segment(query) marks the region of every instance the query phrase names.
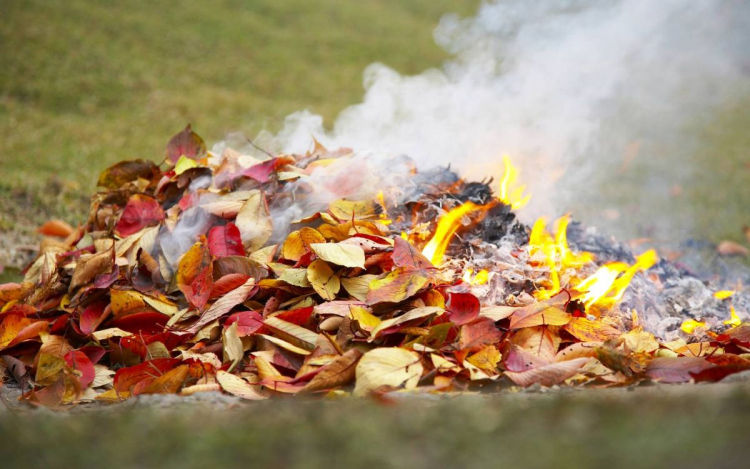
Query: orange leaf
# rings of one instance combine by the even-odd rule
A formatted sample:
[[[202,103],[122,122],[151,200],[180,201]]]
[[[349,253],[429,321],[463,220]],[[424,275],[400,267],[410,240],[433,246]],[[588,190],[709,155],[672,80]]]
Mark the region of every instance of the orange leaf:
[[[404,268],[397,268],[382,278],[373,280],[370,284],[370,289],[367,295],[367,305],[385,302],[400,302],[414,295],[429,282],[430,276],[423,270],[407,270]]]
[[[200,310],[204,307],[210,295],[213,283],[213,269],[212,258],[208,249],[205,236],[201,236],[198,241],[186,252],[180,261],[176,276],[177,285],[191,304]]]

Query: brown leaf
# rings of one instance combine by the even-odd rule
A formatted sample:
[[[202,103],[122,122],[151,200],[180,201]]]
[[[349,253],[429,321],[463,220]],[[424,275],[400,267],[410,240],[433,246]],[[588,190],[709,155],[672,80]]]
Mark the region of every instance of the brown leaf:
[[[410,269],[421,269],[434,268],[433,264],[419,251],[407,241],[400,237],[394,237],[394,247],[392,257],[395,266]]]
[[[331,363],[327,365],[303,388],[302,392],[311,392],[331,389],[349,384],[355,377],[357,364],[362,355],[362,351],[352,348],[342,355],[337,357]]]
[[[237,305],[245,301],[255,287],[254,279],[250,278],[245,283],[224,295],[220,298],[207,310],[202,314],[198,322],[189,329],[193,332],[196,332],[206,325],[226,314]]]
[[[181,365],[168,371],[151,382],[139,394],[173,394],[177,393],[186,381],[189,373],[189,365]]]
[[[492,320],[485,318],[480,318],[462,327],[459,340],[459,348],[463,350],[478,350],[487,345],[491,345],[500,341],[504,334],[497,328]]]
[[[137,159],[138,160],[124,161],[120,162],[110,167],[100,174],[97,185],[105,188],[114,190],[119,188],[124,184],[135,181],[139,179],[151,180],[158,172],[158,167],[151,161],[147,160]]]
[[[548,387],[561,383],[576,374],[580,368],[584,366],[591,359],[587,358],[578,358],[576,359],[553,363],[525,371],[519,372],[506,371],[505,374],[509,378],[516,384],[523,387],[527,387],[536,384]]]
[[[89,284],[98,275],[111,272],[114,265],[114,251],[108,250],[99,253],[84,257],[82,256],[78,261],[74,270],[70,284],[69,292],[73,292],[80,287]]]

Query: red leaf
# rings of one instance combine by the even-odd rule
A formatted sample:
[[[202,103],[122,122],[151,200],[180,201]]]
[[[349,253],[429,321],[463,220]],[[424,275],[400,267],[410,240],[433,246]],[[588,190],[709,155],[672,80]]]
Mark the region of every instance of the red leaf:
[[[145,380],[151,381],[155,379],[176,366],[180,363],[180,359],[168,358],[161,358],[145,362],[138,365],[126,368],[122,368],[116,371],[113,384],[117,392],[125,392],[130,391],[139,383]]]
[[[701,371],[697,373],[690,373],[696,382],[711,381],[718,381],[729,375],[750,369],[750,361],[739,356],[731,354],[724,354],[715,356],[705,358],[716,366]]]
[[[224,226],[218,226],[211,229],[208,234],[208,243],[210,252],[214,257],[219,258],[229,256],[246,256],[239,229],[234,223],[230,222]]]
[[[261,183],[269,182],[271,174],[278,170],[282,166],[293,163],[294,159],[287,157],[276,157],[250,167],[241,172],[241,175],[255,180]]]
[[[86,354],[78,350],[72,350],[64,356],[64,358],[69,367],[82,373],[79,379],[82,388],[86,388],[95,379],[95,370],[92,363]]]
[[[172,163],[176,163],[182,155],[195,160],[205,157],[207,153],[207,149],[205,143],[202,138],[192,131],[191,126],[187,125],[185,129],[171,138],[166,149],[166,158]]]
[[[392,257],[394,265],[408,269],[417,269],[434,268],[433,264],[419,251],[407,241],[400,237],[394,237],[394,247]]]
[[[238,335],[241,337],[246,337],[258,332],[262,328],[264,327],[262,316],[258,312],[252,311],[247,311],[243,312],[235,313],[230,316],[225,323],[226,328],[227,327],[236,322]]]
[[[134,234],[149,226],[156,224],[165,218],[164,211],[156,199],[142,194],[136,194],[131,196],[126,205],[115,228],[118,235],[124,237]]]
[[[213,283],[213,286],[211,291],[210,298],[217,298],[223,296],[229,292],[243,285],[251,277],[241,273],[233,273],[225,275]]]
[[[114,327],[136,334],[142,333],[147,334],[155,334],[163,331],[165,326],[169,319],[169,316],[155,312],[142,312],[128,315],[118,319],[113,322]]]
[[[309,321],[315,307],[312,306],[291,310],[280,313],[274,317],[300,326],[304,326]]]
[[[107,302],[97,301],[87,306],[81,314],[79,321],[79,326],[82,333],[89,336],[93,331],[94,332],[100,323],[100,320],[108,303]]]
[[[449,293],[446,308],[449,314],[450,321],[459,326],[469,323],[479,316],[480,308],[480,302],[472,293]]]
[[[503,336],[503,332],[499,330],[491,319],[487,318],[480,318],[467,325],[462,326],[460,334],[459,345],[460,349],[473,351],[480,349],[486,345],[494,344],[501,340]]]
[[[92,364],[97,364],[106,353],[106,350],[101,347],[92,345],[88,345],[80,348],[78,351],[82,352],[88,357]]]

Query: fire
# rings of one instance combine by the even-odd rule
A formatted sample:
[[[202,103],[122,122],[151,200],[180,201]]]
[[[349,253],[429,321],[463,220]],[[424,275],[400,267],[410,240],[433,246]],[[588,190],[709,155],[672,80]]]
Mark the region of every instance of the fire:
[[[736,327],[740,325],[741,325],[742,322],[737,313],[733,305],[731,306],[730,307],[730,319],[723,321],[723,324],[728,325],[732,327]]]
[[[735,294],[736,292],[733,290],[722,290],[720,291],[716,291],[713,296],[719,300],[723,300],[729,298]]]
[[[575,253],[570,248],[567,241],[567,228],[570,221],[570,216],[566,215],[557,220],[555,237],[546,231],[546,221],[543,217],[536,221],[532,229],[529,242],[531,256],[538,256],[540,252],[548,268],[551,286],[537,291],[535,295],[538,299],[548,299],[561,289],[561,273],[571,268],[578,268],[594,260],[593,254],[586,252]],[[631,266],[621,262],[615,262],[604,265],[593,274],[576,285],[573,290],[580,294],[579,298],[585,305],[587,309],[596,306],[600,308],[609,308],[615,305],[621,298],[636,273],[647,270],[659,261],[655,250],[650,250],[637,257],[636,263]]]
[[[467,202],[450,211],[439,219],[437,227],[434,235],[421,252],[436,266],[442,263],[443,256],[455,232],[461,225],[461,219],[466,215],[483,209],[484,207],[471,202]]]
[[[509,157],[503,154],[504,169],[504,173],[500,183],[498,199],[504,203],[511,206],[514,209],[518,209],[527,204],[531,197],[531,194],[523,195],[527,186],[521,185],[512,189],[519,172],[512,164]]]
[[[682,331],[688,334],[693,334],[695,330],[700,328],[703,329],[707,328],[707,323],[699,321],[692,319],[688,319],[682,323],[681,328]]]
[[[462,276],[462,280],[467,283],[473,286],[476,285],[482,285],[486,284],[489,280],[489,270],[483,269],[476,273],[476,275],[473,275],[474,271],[472,268],[467,268]]]

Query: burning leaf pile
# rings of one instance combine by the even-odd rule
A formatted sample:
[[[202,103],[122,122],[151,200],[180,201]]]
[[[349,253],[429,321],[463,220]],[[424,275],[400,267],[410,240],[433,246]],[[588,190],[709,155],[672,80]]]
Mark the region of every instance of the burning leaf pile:
[[[0,285],[0,371],[21,386],[25,401],[49,407],[94,400],[114,403],[140,394],[221,391],[252,400],[295,394],[363,395],[402,391],[438,393],[499,390],[517,386],[616,386],[652,381],[666,382],[713,381],[749,368],[750,324],[742,324],[733,306],[725,324],[689,319],[671,340],[658,339],[644,326],[634,305],[646,311],[655,299],[649,293],[667,289],[656,269],[669,267],[650,250],[630,260],[606,262],[568,245],[569,217],[559,219],[553,235],[541,219],[530,229],[516,220],[512,210],[529,200],[508,158],[500,185],[463,181],[448,169],[420,172],[410,167],[401,181],[380,182],[380,191],[361,198],[365,175],[352,170],[363,161],[350,150],[329,151],[318,144],[305,155],[270,155],[262,160],[227,148],[214,154],[189,127],[171,139],[161,166],[141,159],[118,163],[102,173],[86,225],[75,229],[60,222],[50,222],[40,230],[47,235],[21,283]],[[714,301],[731,302],[732,292],[719,291]],[[627,287],[636,280],[645,293],[631,293]]]

